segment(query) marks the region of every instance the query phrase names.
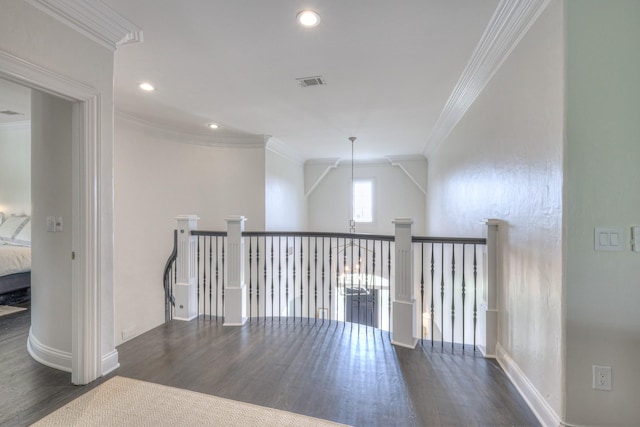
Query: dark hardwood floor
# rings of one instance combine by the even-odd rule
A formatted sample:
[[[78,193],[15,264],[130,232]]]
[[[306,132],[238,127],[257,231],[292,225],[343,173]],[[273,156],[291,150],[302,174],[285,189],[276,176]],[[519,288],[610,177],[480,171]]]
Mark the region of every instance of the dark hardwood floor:
[[[243,327],[223,327],[221,322],[200,319],[192,322],[173,322],[159,327],[118,347],[121,367],[113,374],[196,391],[358,426],[539,426],[538,421],[495,362],[456,348],[456,354],[426,345],[413,350],[391,346],[387,335],[362,327],[330,324],[312,326],[288,323],[254,322]],[[44,367],[29,357],[26,348],[29,320],[28,311],[0,318],[0,425],[28,425],[105,380],[105,378],[84,387],[70,385],[70,374]]]

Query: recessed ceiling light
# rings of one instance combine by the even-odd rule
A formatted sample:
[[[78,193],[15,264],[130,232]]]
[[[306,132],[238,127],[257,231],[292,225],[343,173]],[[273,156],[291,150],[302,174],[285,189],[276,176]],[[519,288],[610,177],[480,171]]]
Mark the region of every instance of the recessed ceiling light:
[[[138,85],[140,89],[144,90],[145,91],[154,91],[155,89],[155,87],[149,83],[147,82],[143,82]]]
[[[212,123],[208,124],[208,127],[212,129],[218,129],[219,127],[219,125],[215,123]]]
[[[299,12],[296,17],[299,24],[303,26],[308,28],[317,26],[320,21],[320,16],[315,11],[311,10],[304,10]]]

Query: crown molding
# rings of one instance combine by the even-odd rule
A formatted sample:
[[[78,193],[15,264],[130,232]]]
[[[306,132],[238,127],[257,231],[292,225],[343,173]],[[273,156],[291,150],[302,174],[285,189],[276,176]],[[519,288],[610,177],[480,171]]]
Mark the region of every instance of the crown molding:
[[[423,153],[427,158],[440,146],[475,101],[477,97],[511,53],[551,0],[501,0],[481,38],[443,109],[425,146]]]
[[[417,161],[424,162],[425,168],[427,164],[427,159],[422,155],[402,155],[398,156],[385,156],[391,165],[400,168],[406,175],[416,186],[423,194],[427,195],[427,189],[425,185],[419,182],[419,181],[404,163],[407,162],[413,162]]]
[[[147,134],[154,135],[161,138],[170,138],[172,141],[197,145],[232,148],[265,148],[270,135],[258,135],[224,136],[204,135],[190,132],[179,129],[166,127],[166,124],[160,124],[150,120],[144,119],[129,113],[116,109],[114,116],[119,119],[129,124],[142,130]]]
[[[280,156],[301,166],[304,165],[305,162],[303,158],[289,146],[278,139],[273,137],[269,136],[266,145],[266,149]]]
[[[30,4],[57,20],[113,51],[121,45],[143,41],[143,31],[134,24],[99,0],[25,0]]]
[[[310,159],[305,161],[305,165],[330,165],[334,168],[337,167],[340,161],[340,158],[316,158],[314,159]]]
[[[389,155],[384,157],[393,165],[395,165],[395,163],[406,161],[426,161],[426,159],[424,155],[420,154],[415,154],[411,155]]]
[[[376,159],[357,159],[353,162],[355,166],[369,166],[386,165],[390,164],[388,160],[384,158],[378,158]],[[350,166],[351,162],[351,159],[341,158],[339,161],[338,166]]]

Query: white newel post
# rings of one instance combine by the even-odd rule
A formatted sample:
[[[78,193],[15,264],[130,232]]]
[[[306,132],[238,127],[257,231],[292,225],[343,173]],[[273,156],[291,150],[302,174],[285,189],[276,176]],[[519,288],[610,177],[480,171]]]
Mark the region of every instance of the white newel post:
[[[224,326],[239,326],[244,324],[247,320],[246,313],[246,288],[244,280],[244,241],[242,235],[246,218],[242,216],[233,216],[226,219],[227,223],[227,235],[228,249],[227,254],[228,260],[226,272],[226,286],[224,308]]]
[[[392,344],[414,349],[417,343],[416,332],[417,318],[416,305],[414,297],[413,270],[412,219],[408,218],[396,218],[393,222],[395,226],[395,278],[392,307]]]
[[[499,264],[498,260],[499,254],[499,245],[498,234],[501,221],[496,219],[488,219],[486,222],[486,247],[484,271],[484,291],[478,312],[478,347],[485,358],[496,358],[496,348],[498,337],[498,298]]]
[[[197,317],[199,313],[197,302],[197,263],[196,259],[197,241],[197,237],[191,236],[191,230],[197,230],[197,223],[199,218],[195,215],[181,215],[176,218],[178,234],[177,241],[177,256],[176,260],[177,270],[177,278],[175,286],[175,300],[174,319],[188,321]]]

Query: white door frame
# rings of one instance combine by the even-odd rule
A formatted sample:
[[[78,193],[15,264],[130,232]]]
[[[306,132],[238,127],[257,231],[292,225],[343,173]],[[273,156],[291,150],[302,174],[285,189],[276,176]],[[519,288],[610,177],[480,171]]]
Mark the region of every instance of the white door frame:
[[[22,85],[64,98],[73,102],[72,176],[73,180],[72,195],[72,241],[75,257],[72,266],[72,384],[87,384],[102,375],[102,356],[101,339],[104,321],[101,308],[103,286],[111,287],[113,283],[101,283],[101,273],[104,255],[100,250],[102,239],[100,232],[101,192],[102,185],[100,171],[101,152],[100,147],[100,92],[96,89],[0,50],[0,77],[10,80]]]

